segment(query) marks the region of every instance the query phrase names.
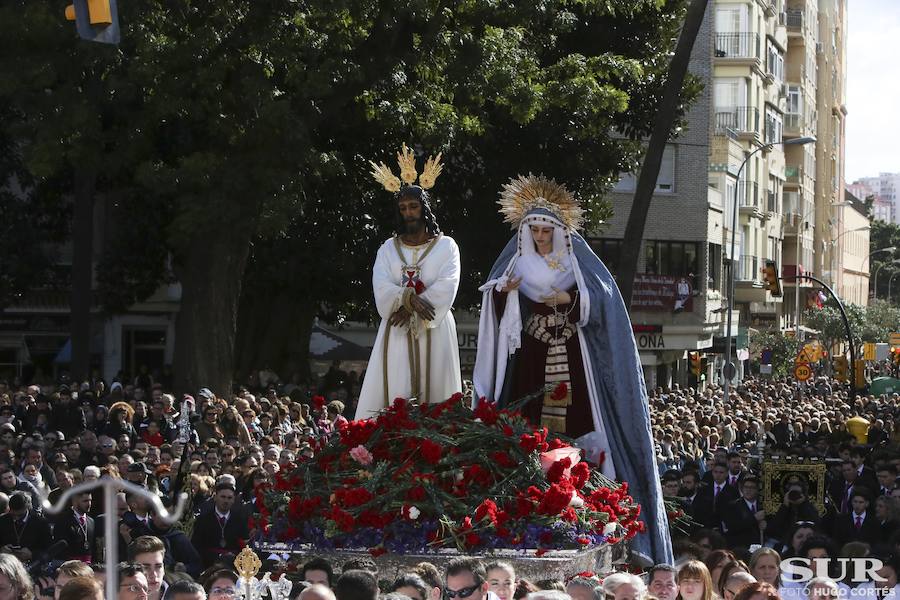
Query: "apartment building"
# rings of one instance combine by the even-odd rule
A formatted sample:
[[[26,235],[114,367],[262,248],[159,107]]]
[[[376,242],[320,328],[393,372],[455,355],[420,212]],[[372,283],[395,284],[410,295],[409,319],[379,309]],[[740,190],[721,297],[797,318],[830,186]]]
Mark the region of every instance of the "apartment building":
[[[877,176],[860,178],[849,186],[857,197],[863,200],[870,195],[876,197],[873,206],[874,218],[893,223],[900,223],[900,173],[881,173]]]
[[[811,207],[813,169],[800,173],[787,171],[785,149],[779,144],[766,149],[765,144],[782,142],[789,126],[800,131],[802,119],[787,122],[788,82],[793,74],[788,71],[789,40],[783,0],[716,0],[713,6],[715,27],[712,87],[713,95],[711,152],[708,176],[709,185],[720,192],[725,199],[723,244],[726,264],[732,265],[735,277],[734,322],[738,324],[738,347],[746,347],[747,328],[766,329],[780,326],[782,301],[763,288],[761,273],[767,259],[775,261],[780,268],[788,259],[782,217],[790,202],[798,204],[803,191],[808,187]],[[734,256],[730,254],[732,234],[735,241]],[[803,112],[798,103],[797,113],[810,115],[812,110]],[[761,148],[758,152],[744,162],[748,155]]]
[[[686,116],[687,124],[684,132],[667,146],[646,225],[632,303],[631,318],[647,386],[696,385],[698,380],[689,374],[688,352],[709,352],[721,327],[724,280],[722,274],[722,218],[726,201],[720,191],[710,189],[701,174],[707,172],[709,157],[709,130],[712,90],[707,85]],[[632,202],[637,176],[625,173],[608,197],[614,207],[614,216],[601,231],[588,238],[594,249],[613,273],[617,271],[621,244]],[[690,67],[692,73],[708,82],[711,76],[713,11],[710,6],[694,47]],[[713,375],[716,361],[706,360],[706,380]]]

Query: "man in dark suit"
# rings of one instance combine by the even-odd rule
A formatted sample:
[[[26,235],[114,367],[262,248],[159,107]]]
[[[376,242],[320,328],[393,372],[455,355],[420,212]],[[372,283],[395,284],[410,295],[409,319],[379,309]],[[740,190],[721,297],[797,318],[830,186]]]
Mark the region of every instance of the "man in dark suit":
[[[728,472],[726,481],[731,486],[740,494],[741,489],[740,482],[748,473],[738,452],[729,452],[727,455],[727,460]]]
[[[700,478],[698,473],[694,471],[686,471],[682,476],[682,486],[679,494],[682,499],[685,512],[689,515],[696,521],[697,517],[694,511],[694,504],[700,488]]]
[[[721,530],[722,526],[722,512],[725,506],[738,497],[738,492],[732,487],[727,484],[727,477],[728,469],[725,463],[715,463],[712,468],[712,483],[702,488],[698,493],[693,503],[693,513],[695,518],[706,527]]]
[[[867,454],[867,449],[861,446],[854,446],[850,452],[850,458],[857,470],[857,485],[864,487],[869,490],[873,490],[878,489],[878,483],[875,471],[870,467],[865,465],[865,461]]]
[[[890,495],[896,483],[897,475],[897,471],[896,467],[889,463],[885,463],[878,466],[876,470],[876,475],[878,483],[878,487],[876,488],[879,496],[884,495]]]
[[[876,515],[868,510],[870,504],[868,491],[860,486],[855,488],[851,494],[851,503],[852,509],[849,514],[840,515],[836,518],[832,537],[840,546],[852,541],[860,541],[872,544],[883,539],[883,535]]]
[[[26,564],[50,546],[52,536],[49,522],[38,513],[33,511],[31,497],[27,492],[15,491],[9,499],[8,512],[0,517],[0,551],[13,554]]]
[[[92,502],[92,492],[84,492],[71,497],[71,509],[62,512],[54,521],[53,535],[55,541],[65,540],[68,545],[66,549],[59,558],[63,560],[78,560],[91,563],[96,540],[95,525],[94,520],[89,514]]]
[[[858,477],[858,472],[856,467],[853,462],[849,460],[845,460],[841,465],[841,478],[835,480],[829,487],[829,494],[838,512],[846,514],[850,511],[850,502],[852,493]]]
[[[200,554],[204,567],[208,567],[221,558],[223,554],[231,554],[235,555],[240,552],[240,540],[247,540],[249,533],[247,514],[239,505],[235,506],[236,492],[235,488],[231,483],[224,482],[217,485],[215,489],[214,506],[213,510],[201,513],[195,520],[191,542]]]
[[[759,501],[759,483],[757,478],[747,475],[741,482],[741,497],[729,503],[723,510],[722,516],[726,527],[726,537],[731,547],[736,548],[746,548],[753,544],[760,544],[764,541],[766,523],[765,514]]]

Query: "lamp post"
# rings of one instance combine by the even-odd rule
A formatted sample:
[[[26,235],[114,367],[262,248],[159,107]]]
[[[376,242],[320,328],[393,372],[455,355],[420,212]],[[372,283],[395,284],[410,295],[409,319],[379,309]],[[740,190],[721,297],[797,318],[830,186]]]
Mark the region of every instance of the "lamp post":
[[[771,148],[777,145],[803,145],[816,142],[816,137],[806,136],[802,137],[774,142],[763,145],[748,154],[739,167],[735,192],[729,255],[731,263],[729,270],[728,293],[728,307],[726,319],[726,336],[725,363],[723,367],[723,398],[727,403],[731,379],[736,375],[736,366],[731,362],[732,356],[731,350],[732,328],[732,315],[734,307],[734,293],[735,281],[734,270],[735,232],[738,220],[737,216],[739,211],[739,195],[741,175],[745,166],[751,157],[762,150]]]
[[[897,246],[890,246],[884,248],[873,250],[875,251],[870,252],[866,258],[863,262],[860,269],[862,271],[866,267],[866,263],[873,255],[884,252],[893,252],[897,250]]]
[[[894,278],[900,271],[894,271],[889,279],[888,293],[887,298],[888,303],[890,304],[891,300],[891,288],[892,282]]]
[[[843,285],[843,277],[838,278],[835,274],[835,253],[839,251],[842,255],[842,251],[838,243],[845,234],[872,230],[870,225],[865,225],[852,229],[846,230],[830,241],[832,247],[831,249],[829,269],[830,273],[830,280],[835,287],[839,287],[839,285]],[[842,205],[846,203],[839,203],[832,205],[835,206]]]
[[[876,268],[874,276],[873,298],[877,298],[877,278],[880,271],[883,267],[887,265],[900,264],[900,258],[892,260],[894,261],[886,262],[882,263]]]
[[[801,256],[801,229],[806,220],[816,209],[815,205],[811,210],[806,212],[801,218],[796,228],[796,250],[795,275],[800,275],[799,271]],[[800,322],[800,279],[794,279],[795,305],[795,340],[801,341]],[[839,207],[852,205],[847,201],[836,203],[831,205],[831,207]]]

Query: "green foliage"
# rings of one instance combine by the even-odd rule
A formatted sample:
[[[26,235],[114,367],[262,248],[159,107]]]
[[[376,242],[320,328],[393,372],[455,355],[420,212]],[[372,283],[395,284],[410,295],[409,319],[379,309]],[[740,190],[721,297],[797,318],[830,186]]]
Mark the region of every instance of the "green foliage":
[[[74,168],[96,173],[98,196],[116,219],[114,234],[105,241],[99,279],[108,309],[120,310],[145,297],[172,275],[163,259],[169,255],[175,276],[198,248],[197,240],[216,240],[239,256],[253,242],[244,290],[250,295],[285,293],[340,316],[370,312],[369,271],[374,250],[393,230],[394,202],[369,179],[367,159],[390,160],[401,142],[413,144],[420,156],[443,150],[447,167],[435,189],[436,211],[442,228],[458,240],[464,258],[460,305],[471,305],[491,262],[510,235],[500,222],[494,202],[502,182],[518,173],[541,172],[565,182],[584,200],[591,227],[610,217],[603,194],[619,173],[635,165],[639,139],[648,133],[684,10],[685,0],[557,0],[535,3],[488,0],[445,2],[436,0],[376,1],[219,0],[122,2],[122,45],[111,47],[80,42],[57,4],[12,0],[0,5],[0,19],[10,24],[0,42],[0,106],[10,110],[0,129],[16,142],[23,167],[31,177],[69,189]],[[219,286],[240,287],[239,272]],[[698,92],[694,82],[686,87],[686,100]]]
[[[896,250],[892,252],[880,252],[871,257],[869,272],[873,275],[880,269],[877,282],[878,288],[875,295],[879,298],[887,298],[891,275],[900,269],[900,264],[892,264],[900,255],[900,251]],[[870,252],[890,247],[900,248],[900,225],[893,223],[888,223],[879,220],[871,222],[870,239]],[[897,287],[891,285],[891,294],[895,305],[900,304],[895,298],[900,298],[900,280],[894,281]],[[873,280],[870,286],[874,286],[876,282]]]
[[[864,342],[882,343],[888,341],[889,332],[895,331],[900,320],[900,310],[882,301],[876,301],[865,307],[853,304],[844,304],[856,348],[860,349]],[[829,349],[838,343],[846,346],[847,334],[840,313],[833,299],[829,299],[821,309],[809,309],[804,313],[803,322],[809,327],[820,331],[819,337]]]
[[[786,336],[776,331],[760,331],[751,335],[750,341],[752,356],[759,356],[763,350],[772,350],[772,360],[773,376],[778,377],[788,376],[792,372],[801,344],[792,336]]]

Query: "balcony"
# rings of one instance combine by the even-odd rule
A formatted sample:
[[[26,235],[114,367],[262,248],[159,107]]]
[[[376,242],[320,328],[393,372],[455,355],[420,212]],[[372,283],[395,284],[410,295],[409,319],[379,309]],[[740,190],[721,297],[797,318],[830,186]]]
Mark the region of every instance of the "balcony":
[[[803,184],[803,178],[804,172],[802,167],[798,165],[785,165],[785,185],[791,185],[798,186]]]
[[[802,135],[803,121],[803,115],[800,113],[785,113],[783,122],[784,126],[784,137],[797,137]]]
[[[760,37],[758,33],[750,32],[740,32],[736,33],[715,33],[715,57],[726,59],[754,59],[758,62],[761,58],[761,52]]]
[[[757,281],[759,277],[759,266],[758,257],[749,255],[741,255],[740,267],[736,275],[737,275],[736,281],[753,282]]]
[[[757,182],[743,181],[738,182],[737,191],[739,202],[739,206],[742,213],[756,214],[761,212],[760,200],[758,186]]]
[[[787,9],[785,12],[785,18],[787,31],[789,35],[805,35],[806,30],[804,20],[804,11],[801,9]]]
[[[716,109],[715,116],[715,130],[717,134],[723,134],[730,130],[739,134],[743,134],[758,135],[759,129],[759,109],[749,106],[738,106],[736,107],[725,107]]]

